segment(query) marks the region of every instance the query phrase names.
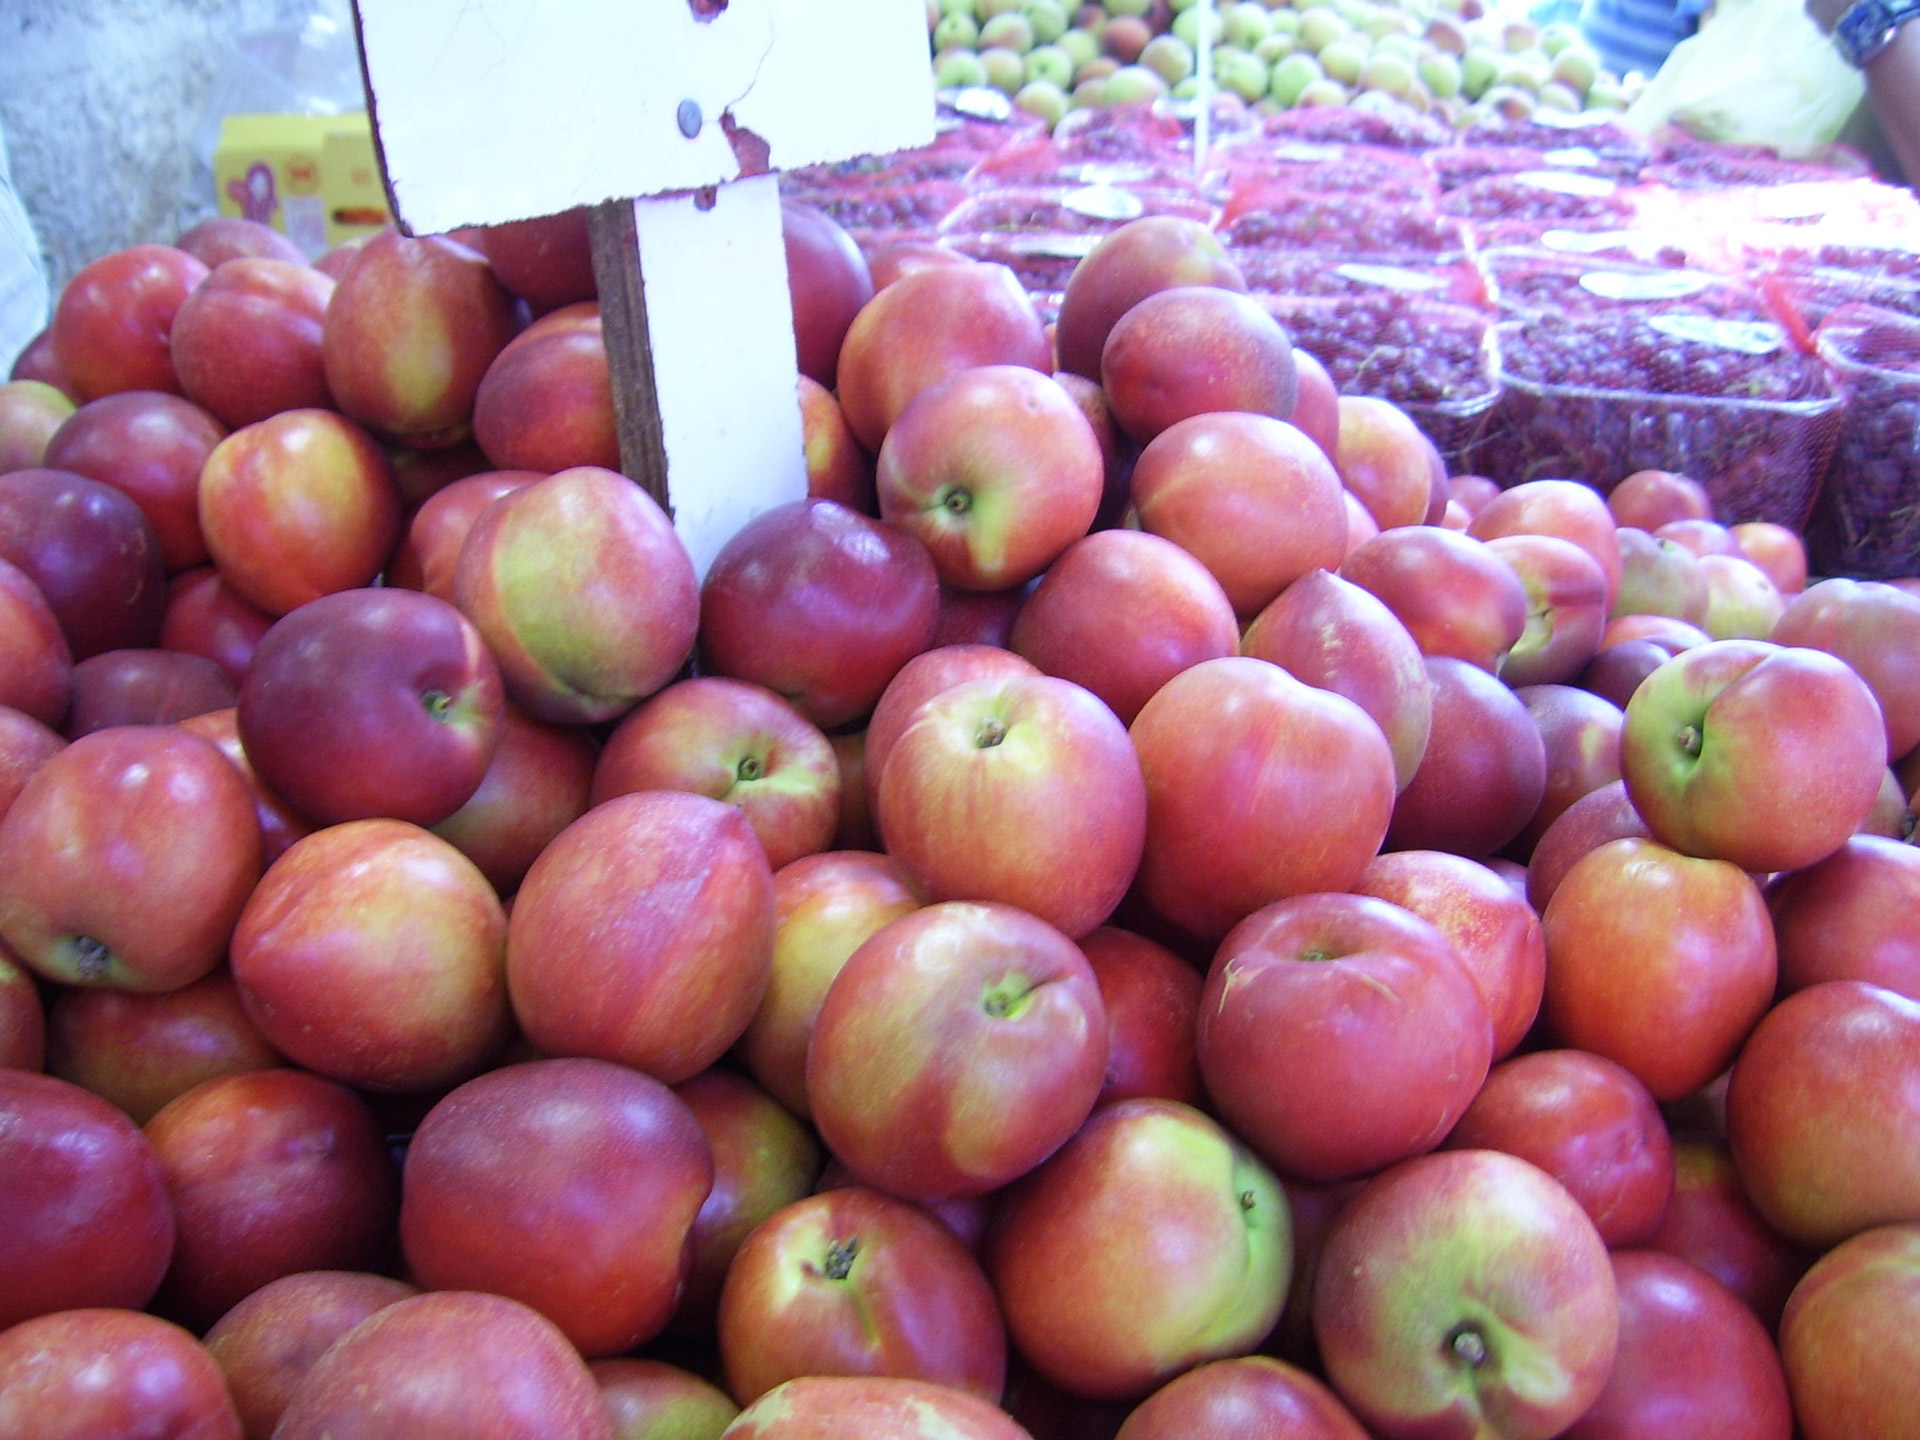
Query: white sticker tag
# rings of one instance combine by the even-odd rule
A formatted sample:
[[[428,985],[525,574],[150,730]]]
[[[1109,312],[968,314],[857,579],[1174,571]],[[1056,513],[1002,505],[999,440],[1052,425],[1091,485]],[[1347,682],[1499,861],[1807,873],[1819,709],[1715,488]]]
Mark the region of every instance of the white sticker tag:
[[[1602,298],[1619,301],[1676,299],[1698,294],[1714,285],[1715,277],[1682,269],[1653,272],[1596,271],[1583,274],[1578,281],[1580,287]]]
[[[1287,161],[1311,163],[1325,162],[1337,159],[1342,153],[1340,147],[1297,141],[1283,143],[1270,152],[1274,158]]]
[[[1558,111],[1549,107],[1542,107],[1534,112],[1531,118],[1534,123],[1550,128],[1570,130],[1594,127],[1608,123],[1607,115],[1591,112]]]
[[[1767,322],[1736,322],[1695,315],[1659,315],[1647,321],[1654,329],[1679,339],[1707,344],[1749,355],[1766,355],[1776,352],[1785,344],[1786,335],[1783,327]]]
[[[943,92],[941,97],[958,113],[977,119],[996,121],[1006,121],[1012,117],[1012,100],[1002,91],[987,86],[971,86],[949,92]]]
[[[1601,253],[1612,249],[1629,248],[1638,237],[1636,232],[1621,230],[1584,232],[1561,229],[1552,229],[1541,233],[1539,243],[1545,248],[1563,253],[1588,255]]]
[[[1537,189],[1574,196],[1601,198],[1613,195],[1619,186],[1614,181],[1606,177],[1567,170],[1519,171],[1515,178],[1521,183]]]
[[[1443,288],[1443,280],[1429,274],[1393,266],[1358,263],[1345,263],[1336,267],[1334,273],[1344,278],[1365,284],[1407,292],[1430,291]]]
[[[1098,234],[1025,234],[1011,237],[1006,244],[1007,251],[1021,256],[1082,259],[1105,237]]]
[[[1090,162],[1082,165],[1074,172],[1082,183],[1089,186],[1117,187],[1138,184],[1153,178],[1153,167],[1141,163]]]
[[[1835,197],[1831,188],[1825,185],[1806,185],[1785,184],[1758,189],[1752,200],[1753,213],[1756,217],[1783,221],[1815,219],[1825,215],[1833,206]]]
[[[1127,221],[1139,218],[1145,213],[1145,206],[1138,196],[1118,187],[1106,185],[1090,185],[1066,193],[1062,201],[1063,207],[1075,213],[1095,219]]]

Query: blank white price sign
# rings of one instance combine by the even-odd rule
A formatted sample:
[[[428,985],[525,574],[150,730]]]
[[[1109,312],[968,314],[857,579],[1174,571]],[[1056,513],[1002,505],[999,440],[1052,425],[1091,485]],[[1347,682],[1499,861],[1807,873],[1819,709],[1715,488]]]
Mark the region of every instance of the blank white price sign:
[[[411,233],[435,233],[594,207],[596,263],[626,471],[670,508],[701,574],[726,538],[757,513],[805,494],[794,350],[775,172],[923,145],[933,138],[933,90],[920,0],[357,0],[356,13],[371,112],[395,217]]]

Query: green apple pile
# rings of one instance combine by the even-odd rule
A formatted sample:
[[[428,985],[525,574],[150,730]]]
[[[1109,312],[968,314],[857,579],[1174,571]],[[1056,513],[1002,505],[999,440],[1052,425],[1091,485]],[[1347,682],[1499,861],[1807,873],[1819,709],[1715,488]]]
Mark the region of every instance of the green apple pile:
[[[1571,22],[1544,24],[1489,12],[1481,0],[1222,0],[1212,8],[1210,47],[1202,44],[1208,13],[1198,0],[1091,0],[1075,7],[1062,0],[926,0],[934,76],[940,88],[992,87],[1023,108],[1055,122],[1070,109],[1197,95],[1199,54],[1208,49],[1213,86],[1264,113],[1310,105],[1401,103],[1463,123],[1490,112],[1520,119],[1541,108],[1569,113],[1626,108],[1640,79],[1611,74]]]

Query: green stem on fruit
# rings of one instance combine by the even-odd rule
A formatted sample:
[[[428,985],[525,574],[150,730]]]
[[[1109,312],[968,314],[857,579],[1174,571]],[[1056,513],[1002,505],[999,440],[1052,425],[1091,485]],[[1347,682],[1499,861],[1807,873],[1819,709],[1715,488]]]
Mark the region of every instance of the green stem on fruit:
[[[111,971],[111,949],[104,943],[90,936],[78,936],[74,942],[74,962],[77,975],[82,981],[93,982],[105,979]]]
[[[1017,974],[1012,974],[1004,977],[986,992],[983,998],[983,1010],[990,1018],[1007,1018],[1015,1014],[1023,1007],[1031,988],[1025,977]]]
[[[981,749],[992,748],[1002,743],[1006,735],[1006,725],[996,717],[986,717],[981,722],[975,736],[975,747]]]
[[[972,507],[972,496],[969,490],[959,487],[955,487],[948,490],[941,496],[940,505],[950,513],[957,516],[969,513]]]
[[[1699,726],[1689,725],[1682,728],[1677,737],[1681,752],[1690,757],[1698,757],[1701,751],[1703,738]]]
[[[435,688],[423,692],[421,696],[421,704],[431,718],[437,721],[445,721],[451,708],[452,698],[446,691]]]
[[[1256,1206],[1257,1201],[1254,1192],[1249,1189],[1240,1193],[1238,1200],[1243,1213],[1252,1211]]]
[[[766,772],[764,764],[760,757],[751,755],[742,758],[736,768],[736,780],[742,782],[752,782],[763,778]]]
[[[857,1237],[830,1243],[822,1272],[827,1279],[837,1281],[847,1279],[858,1252],[859,1243]]]

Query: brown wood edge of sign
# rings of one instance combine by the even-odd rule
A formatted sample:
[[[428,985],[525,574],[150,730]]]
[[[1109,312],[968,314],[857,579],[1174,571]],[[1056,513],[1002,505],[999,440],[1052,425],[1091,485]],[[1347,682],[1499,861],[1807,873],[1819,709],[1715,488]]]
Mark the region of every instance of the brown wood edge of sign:
[[[666,455],[644,298],[644,287],[632,199],[619,199],[596,204],[589,211],[591,253],[611,385],[615,425],[623,471],[671,514]]]
[[[589,209],[591,255],[608,363],[617,439],[623,472],[646,490],[671,516],[664,437],[659,412],[631,199],[605,201]],[[404,221],[392,186],[378,122],[377,98],[367,65],[364,23],[358,2],[351,7],[364,96],[377,166],[395,228],[411,238],[414,232]]]

